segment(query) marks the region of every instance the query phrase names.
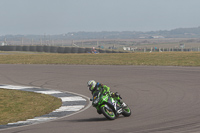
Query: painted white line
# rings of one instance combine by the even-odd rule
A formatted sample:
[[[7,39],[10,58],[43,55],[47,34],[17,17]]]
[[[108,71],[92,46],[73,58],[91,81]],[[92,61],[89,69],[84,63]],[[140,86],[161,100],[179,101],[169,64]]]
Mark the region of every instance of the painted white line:
[[[20,121],[13,123],[8,123],[7,126],[9,126],[2,129],[0,129],[1,132],[1,130],[5,130],[8,128],[14,128],[31,125],[32,124],[36,124],[44,122],[49,121],[56,119],[60,119],[62,118],[71,116],[81,112],[87,109],[91,106],[91,101],[85,108],[85,104],[81,103],[80,104],[82,105],[73,105],[73,102],[81,101],[85,101],[89,100],[89,98],[83,95],[77,94],[78,93],[68,92],[67,91],[63,92],[54,90],[44,90],[39,91],[38,89],[41,89],[37,87],[34,87],[20,86],[8,85],[0,85],[0,88],[9,89],[17,90],[28,91],[25,89],[31,89],[30,91],[32,92],[46,94],[57,94],[61,96],[63,95],[61,94],[71,94],[78,95],[78,96],[60,97],[58,96],[56,97],[62,99],[62,102],[72,102],[72,105],[70,106],[62,106],[59,108],[53,111],[54,112],[54,116],[51,117],[41,116],[30,119],[28,119],[24,121]],[[63,112],[63,114],[67,113],[66,114],[67,115],[59,117],[60,112]],[[33,90],[37,88],[38,91]],[[69,115],[68,113],[69,111],[70,113]],[[58,114],[58,118],[57,116]]]
[[[43,121],[52,120],[57,118],[59,117],[36,117],[32,119],[27,119],[27,121]]]
[[[11,123],[6,124],[9,125],[14,125],[25,124],[29,124],[31,122],[29,121],[17,121],[19,122]]]
[[[47,91],[33,91],[33,92],[45,94],[55,94],[64,93],[60,91],[49,90]]]
[[[57,109],[54,111],[52,112],[58,112],[71,111],[78,111],[83,108],[85,107],[82,105],[78,105],[76,106],[62,106],[58,109]]]
[[[83,98],[78,96],[74,96],[72,97],[58,97],[63,101],[61,102],[74,101],[85,101],[87,100]]]
[[[31,88],[33,87],[20,86],[6,85],[5,86],[1,86],[1,88],[10,89],[17,90],[22,89],[26,89]]]
[[[57,118],[59,117],[36,117],[32,119],[28,119],[25,121],[20,121],[13,123],[9,123],[6,125],[18,125],[22,124],[23,125],[33,123],[47,121],[52,120]]]

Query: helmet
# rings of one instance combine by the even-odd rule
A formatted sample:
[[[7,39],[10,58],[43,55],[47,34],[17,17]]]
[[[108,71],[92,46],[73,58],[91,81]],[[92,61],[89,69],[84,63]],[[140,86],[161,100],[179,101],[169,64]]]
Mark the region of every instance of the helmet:
[[[93,91],[94,87],[95,89],[96,83],[94,80],[90,80],[89,82],[88,80],[87,86],[88,84],[88,89],[91,91]]]

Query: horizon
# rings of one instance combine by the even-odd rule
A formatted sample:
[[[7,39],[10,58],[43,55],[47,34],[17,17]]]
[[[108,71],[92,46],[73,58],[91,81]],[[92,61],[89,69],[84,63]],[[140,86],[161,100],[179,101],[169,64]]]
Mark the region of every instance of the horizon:
[[[26,36],[27,35],[27,36],[32,35],[62,35],[72,33],[81,33],[79,32],[91,33],[96,32],[96,33],[100,32],[98,33],[103,32],[140,32],[144,33],[153,32],[166,31],[170,31],[178,29],[182,29],[193,28],[200,28],[200,26],[196,26],[198,27],[189,27],[183,28],[185,27],[181,28],[177,28],[169,30],[164,30],[150,31],[81,31],[71,32],[65,33],[51,34],[45,34],[47,33],[40,34],[10,34],[0,35],[1,36],[5,36],[14,35],[12,36],[22,35]]]

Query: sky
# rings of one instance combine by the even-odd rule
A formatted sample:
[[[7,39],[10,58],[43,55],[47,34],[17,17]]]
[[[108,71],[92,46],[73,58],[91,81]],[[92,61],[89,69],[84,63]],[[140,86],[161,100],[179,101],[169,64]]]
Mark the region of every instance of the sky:
[[[56,34],[63,34],[71,32],[77,32],[81,31],[90,32],[113,31],[141,31],[145,32],[147,31],[170,30],[178,28],[191,28],[200,26],[200,10],[199,6],[200,4],[200,0],[0,0],[0,35],[13,34],[11,35],[22,34],[22,35],[29,34],[47,34],[51,35]]]

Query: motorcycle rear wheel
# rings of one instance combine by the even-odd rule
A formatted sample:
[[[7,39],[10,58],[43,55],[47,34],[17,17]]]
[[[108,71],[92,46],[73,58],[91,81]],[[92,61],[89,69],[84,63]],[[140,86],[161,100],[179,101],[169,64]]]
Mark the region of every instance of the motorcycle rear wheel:
[[[100,108],[101,111],[106,118],[110,120],[115,120],[116,118],[116,116],[114,112],[111,108],[106,108],[108,107],[104,106]],[[107,104],[107,106],[108,106],[108,105]]]

